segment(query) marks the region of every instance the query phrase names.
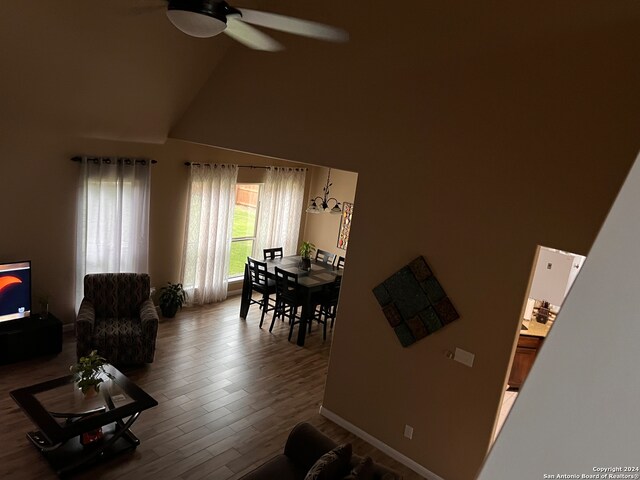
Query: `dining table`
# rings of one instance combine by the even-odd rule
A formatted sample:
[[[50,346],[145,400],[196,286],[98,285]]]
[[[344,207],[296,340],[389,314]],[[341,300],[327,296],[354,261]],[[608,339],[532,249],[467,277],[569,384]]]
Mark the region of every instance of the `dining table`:
[[[342,270],[322,262],[311,262],[311,270],[300,269],[300,256],[292,255],[266,260],[268,278],[275,279],[275,268],[278,267],[291,273],[298,275],[298,288],[303,299],[300,324],[296,344],[300,346],[304,346],[308,322],[313,319],[315,305],[313,301],[314,294],[322,291],[324,287],[333,283],[337,277],[342,275]],[[252,294],[252,284],[248,264],[245,264],[243,284],[241,298],[240,317],[246,320]]]

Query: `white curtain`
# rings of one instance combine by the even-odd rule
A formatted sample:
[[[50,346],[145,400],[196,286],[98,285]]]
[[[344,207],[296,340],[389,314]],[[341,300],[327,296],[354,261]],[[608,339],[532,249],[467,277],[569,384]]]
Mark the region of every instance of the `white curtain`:
[[[268,167],[261,196],[260,217],[259,216],[256,248],[256,252],[262,252],[262,248],[283,247],[283,255],[292,255],[297,253],[297,244],[299,233],[302,210],[304,203],[304,193],[306,169],[277,167]]]
[[[182,283],[189,296],[188,303],[201,305],[223,300],[227,297],[228,276],[232,231],[233,213],[238,169],[237,165],[195,165],[191,164],[187,219],[182,264]]]
[[[84,156],[81,161],[81,177],[79,186],[76,234],[76,309],[78,309],[83,296],[83,278],[88,273],[124,272],[141,273],[148,272],[149,216],[150,190],[150,161],[112,158],[108,159],[88,159]]]

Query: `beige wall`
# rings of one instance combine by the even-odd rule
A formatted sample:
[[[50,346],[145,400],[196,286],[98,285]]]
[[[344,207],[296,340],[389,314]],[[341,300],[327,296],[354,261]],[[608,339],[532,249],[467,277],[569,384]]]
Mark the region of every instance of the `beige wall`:
[[[341,215],[323,214],[306,214],[306,222],[303,236],[304,240],[309,241],[314,244],[320,249],[331,252],[337,255],[346,257],[347,251],[337,247],[338,234],[341,220]],[[357,180],[357,173],[340,170],[331,169],[331,179],[330,196],[335,197],[338,201],[354,203]],[[309,197],[323,196],[323,189],[326,184],[328,169],[321,167],[314,167],[310,169],[311,183]],[[304,207],[308,206],[308,199]],[[333,207],[333,201],[329,204]]]
[[[485,480],[540,479],[546,474],[566,473],[578,476],[600,474],[596,468],[636,465],[640,448],[638,405],[640,401],[640,385],[631,379],[636,378],[640,355],[637,343],[640,333],[638,318],[638,287],[640,283],[640,256],[638,252],[640,229],[638,206],[640,199],[640,157],[638,157],[599,234],[543,346],[542,353],[536,361],[486,462],[479,478]],[[599,478],[615,478],[621,473],[602,474]],[[522,452],[536,452],[529,456]]]
[[[163,145],[116,142],[53,136],[16,130],[11,136],[3,136],[0,146],[0,177],[5,204],[2,216],[4,230],[0,238],[0,261],[32,259],[33,279],[32,292],[34,300],[44,293],[50,295],[50,310],[67,324],[74,321],[75,228],[76,192],[79,171],[78,164],[68,159],[78,154],[151,157],[159,161],[152,168],[150,220],[150,272],[153,286],[161,286],[168,281],[179,282],[188,182],[188,167],[184,166],[184,161],[203,162],[234,163],[248,165],[289,165],[290,162],[172,140]],[[261,182],[265,170],[241,168],[237,179],[242,182]]]
[[[401,21],[389,22],[388,4],[378,0],[348,3],[329,0],[323,4],[335,24],[348,25],[352,42],[341,46],[302,42],[276,56],[260,56],[239,51],[225,59],[171,135],[175,137],[358,172],[357,212],[350,238],[349,274],[344,281],[323,406],[447,480],[470,480],[475,476],[487,452],[507,374],[536,244],[548,245],[586,255],[638,149],[640,64],[637,60],[638,2],[617,2],[604,8],[601,2],[413,2]],[[401,348],[370,290],[417,255],[427,259],[462,318],[409,348]],[[460,347],[476,355],[473,369],[449,360],[442,352]],[[414,427],[413,441],[401,437],[406,423]],[[235,95],[222,99],[218,93],[233,84]],[[260,82],[250,72],[260,72]]]

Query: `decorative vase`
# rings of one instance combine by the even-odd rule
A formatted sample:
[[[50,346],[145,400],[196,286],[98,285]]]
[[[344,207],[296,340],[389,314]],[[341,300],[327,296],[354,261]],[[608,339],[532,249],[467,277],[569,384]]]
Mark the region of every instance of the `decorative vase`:
[[[311,259],[309,258],[301,257],[299,268],[303,270],[308,271],[311,269]]]
[[[87,447],[99,442],[104,439],[104,434],[101,426],[98,429],[87,432],[81,434],[80,441],[81,445]]]
[[[97,396],[98,392],[95,387],[92,387],[85,391],[81,391],[83,390],[79,387],[78,387],[83,395],[84,399],[91,399]]]
[[[169,305],[171,306],[161,307],[162,315],[163,317],[167,318],[171,318],[175,317],[176,313],[177,313],[178,307],[177,305]]]

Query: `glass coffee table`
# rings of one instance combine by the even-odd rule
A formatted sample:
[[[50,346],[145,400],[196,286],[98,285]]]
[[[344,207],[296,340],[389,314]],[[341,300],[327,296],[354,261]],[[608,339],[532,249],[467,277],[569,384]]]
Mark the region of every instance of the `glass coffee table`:
[[[141,441],[129,430],[142,411],[154,407],[159,403],[114,367],[107,364],[104,369],[114,378],[104,377],[105,381],[100,386],[100,390],[92,396],[84,396],[75,384],[71,375],[37,384],[32,386],[11,391],[11,396],[39,430],[27,433],[27,437],[45,457],[59,476],[65,476],[99,461],[136,448]]]

